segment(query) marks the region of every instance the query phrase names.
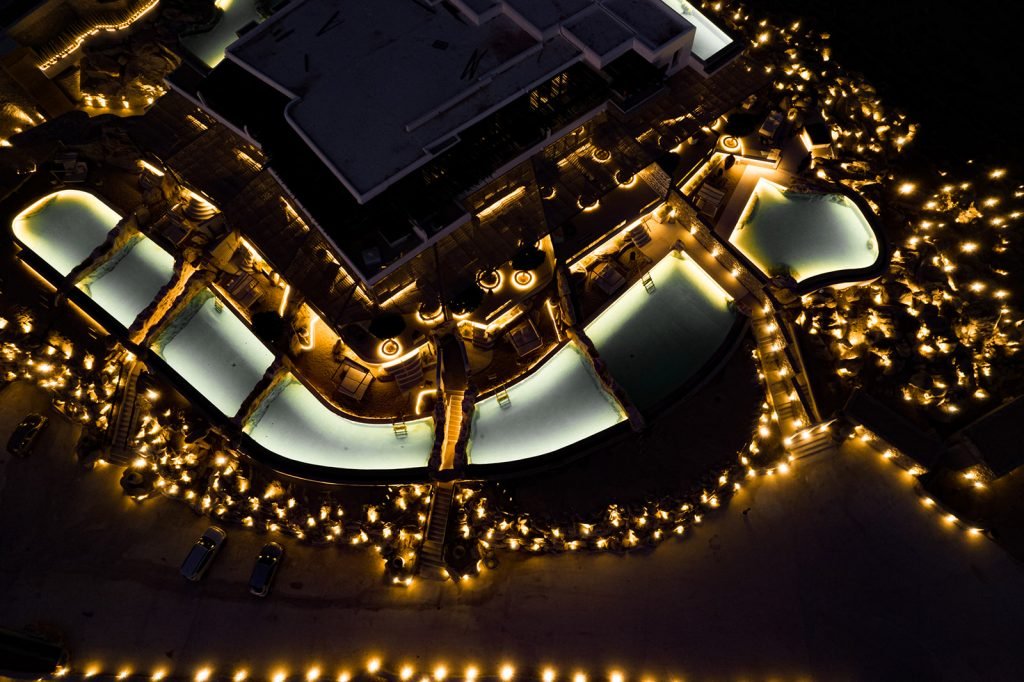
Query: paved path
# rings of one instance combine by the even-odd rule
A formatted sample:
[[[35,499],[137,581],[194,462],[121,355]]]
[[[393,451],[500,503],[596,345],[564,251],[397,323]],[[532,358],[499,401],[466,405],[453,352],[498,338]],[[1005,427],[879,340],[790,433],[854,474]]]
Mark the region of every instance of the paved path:
[[[150,672],[160,667],[190,677],[204,664],[223,674],[242,664],[261,678],[283,667],[295,675],[318,663],[327,675],[381,653],[395,669],[405,660],[423,670],[443,660],[453,668],[469,661],[493,672],[504,658],[522,666],[554,663],[564,672],[579,666],[601,680],[611,666],[621,666],[633,681],[645,674],[691,679],[753,677],[833,679],[1017,679],[1024,659],[1018,636],[1024,627],[1024,571],[989,540],[950,527],[918,501],[905,474],[851,441],[838,456],[801,460],[791,474],[759,479],[689,537],[642,556],[576,555],[522,559],[505,556],[498,570],[465,587],[419,582],[407,590],[383,586],[379,560],[363,552],[307,548],[287,541],[288,555],[271,598],[261,602],[246,594],[244,583],[262,537],[232,528],[227,546],[203,584],[187,584],[176,574],[179,561],[206,523],[177,504],[162,499],[136,505],[120,495],[114,468],[81,473],[70,459],[71,435],[60,434],[29,460],[4,460],[6,484],[0,495],[0,599],[3,625],[47,624],[64,632],[79,666],[94,662],[104,670]],[[0,393],[0,439],[6,439],[17,409]]]

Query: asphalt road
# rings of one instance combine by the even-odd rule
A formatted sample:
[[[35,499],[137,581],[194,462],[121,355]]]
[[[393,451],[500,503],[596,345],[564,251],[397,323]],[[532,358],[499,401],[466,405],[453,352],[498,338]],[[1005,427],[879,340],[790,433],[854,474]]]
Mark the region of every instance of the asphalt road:
[[[158,498],[138,505],[121,496],[114,467],[82,472],[71,455],[75,429],[56,420],[30,459],[0,458],[0,624],[11,627],[39,626],[65,634],[75,669],[148,674],[160,669],[189,680],[206,665],[219,677],[244,666],[255,680],[283,671],[300,679],[314,664],[328,677],[380,654],[395,671],[406,661],[422,672],[443,661],[453,670],[470,662],[493,674],[504,660],[521,667],[552,664],[565,674],[580,667],[596,682],[619,665],[633,681],[649,674],[661,680],[728,679],[1018,679],[1024,657],[1018,638],[1024,626],[1024,571],[992,542],[948,526],[921,504],[905,476],[879,458],[850,446],[839,456],[800,464],[792,474],[758,481],[682,542],[671,542],[644,556],[572,555],[523,559],[506,556],[497,570],[466,586],[419,582],[404,590],[383,585],[379,560],[365,550],[315,549],[284,540],[288,553],[270,598],[261,601],[247,594],[246,583],[254,556],[267,537],[230,527],[228,544],[201,584],[189,584],[176,573],[182,557],[207,524],[179,504]],[[41,391],[17,383],[0,392],[0,442],[25,412],[47,403]]]

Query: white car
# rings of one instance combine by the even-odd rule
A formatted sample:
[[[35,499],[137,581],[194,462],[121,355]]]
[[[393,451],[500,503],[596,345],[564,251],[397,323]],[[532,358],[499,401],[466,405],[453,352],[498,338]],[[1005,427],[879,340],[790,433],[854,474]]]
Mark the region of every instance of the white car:
[[[227,537],[225,531],[216,526],[210,526],[193,546],[183,563],[180,570],[181,575],[191,581],[197,581],[201,579]]]

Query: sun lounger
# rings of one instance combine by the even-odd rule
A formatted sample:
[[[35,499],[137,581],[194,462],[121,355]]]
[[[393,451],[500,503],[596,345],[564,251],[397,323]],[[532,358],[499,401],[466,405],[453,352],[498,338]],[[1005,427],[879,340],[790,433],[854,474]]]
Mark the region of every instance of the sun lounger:
[[[526,319],[511,330],[508,335],[510,341],[515,349],[518,356],[523,357],[540,349],[543,345],[543,341],[531,319]]]
[[[368,369],[346,359],[342,363],[339,369],[341,376],[337,391],[337,395],[348,397],[357,401],[361,400],[374,378]]]

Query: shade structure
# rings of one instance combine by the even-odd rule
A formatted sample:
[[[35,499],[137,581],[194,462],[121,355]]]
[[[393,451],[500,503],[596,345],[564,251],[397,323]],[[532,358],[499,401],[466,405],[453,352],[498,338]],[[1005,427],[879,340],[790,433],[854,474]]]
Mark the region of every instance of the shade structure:
[[[547,258],[545,252],[533,245],[524,245],[516,252],[511,261],[513,269],[527,271],[534,270],[542,266]]]
[[[402,315],[395,313],[383,313],[372,319],[368,326],[368,330],[372,335],[381,340],[391,339],[400,335],[406,329],[406,323]]]

